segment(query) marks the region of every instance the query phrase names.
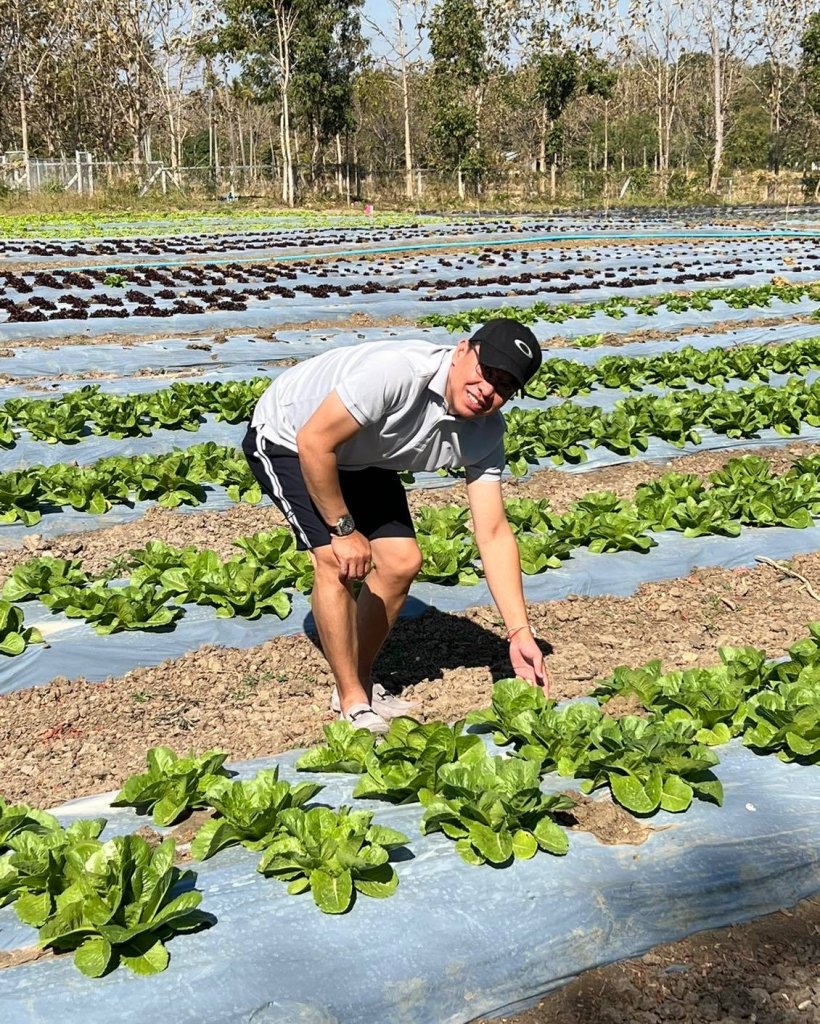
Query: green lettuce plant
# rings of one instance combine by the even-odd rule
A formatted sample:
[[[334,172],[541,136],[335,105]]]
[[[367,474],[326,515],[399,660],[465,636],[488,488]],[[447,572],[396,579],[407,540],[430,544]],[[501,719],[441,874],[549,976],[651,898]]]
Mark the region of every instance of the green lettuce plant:
[[[307,811],[298,808],[282,811],[279,820],[284,828],[267,847],[258,866],[261,873],[288,883],[288,892],[292,895],[310,891],[318,908],[325,913],[340,914],[350,910],[357,894],[377,898],[384,898],[394,893],[400,880],[389,860],[390,852],[408,843],[406,835],[386,827],[372,824],[372,814],[342,806],[337,811],[319,806]]]
[[[0,907],[12,903],[21,922],[37,928],[42,927],[55,912],[57,900],[68,885],[83,877],[85,860],[103,845],[97,840],[105,825],[105,819],[75,821],[70,827],[64,829],[55,821],[39,828],[23,828],[8,839],[9,852],[0,859]]]
[[[313,772],[330,772],[359,774],[364,771],[367,757],[373,749],[376,741],[375,735],[365,730],[353,729],[349,722],[337,721],[323,726],[326,743],[309,749],[297,759],[295,767],[300,771]]]
[[[9,656],[16,656],[22,653],[29,644],[44,642],[42,635],[36,627],[24,627],[24,616],[22,610],[18,607],[5,600],[0,600],[0,653]]]
[[[8,847],[12,838],[23,831],[42,833],[56,830],[60,827],[56,818],[46,812],[33,808],[26,804],[9,804],[0,796],[0,854]]]
[[[55,911],[38,930],[38,945],[61,951],[74,951],[74,965],[88,977],[100,977],[122,964],[138,975],[149,975],[163,971],[170,961],[166,943],[174,934],[198,929],[212,922],[212,918],[198,909],[203,895],[191,887],[196,879],[192,872],[183,872],[174,866],[175,842],[169,838],[153,850],[141,836],[118,836],[102,845],[88,856],[65,889],[54,898]]]
[[[381,799],[396,803],[418,802],[422,790],[437,792],[439,788],[439,772],[442,766],[455,762],[472,763],[485,757],[485,748],[480,736],[462,733],[464,723],[460,722],[453,726],[440,722],[420,723],[408,716],[400,716],[391,721],[389,730],[383,741],[369,750],[364,760],[364,772],[353,793],[354,798]]]
[[[279,819],[282,812],[290,808],[301,807],[316,795],[323,787],[317,784],[305,782],[294,786],[278,778],[280,768],[262,770],[251,780],[234,781],[224,778],[216,778],[208,784],[203,798],[219,815],[201,826],[191,845],[192,856],[198,860],[205,860],[227,846],[241,844],[250,850],[260,850],[268,845],[280,827]]]
[[[426,789],[420,794],[425,810],[421,824],[422,834],[440,831],[455,842],[457,852],[469,864],[479,865],[488,862],[499,867],[515,859],[530,859],[539,849],[555,855],[565,855],[569,846],[567,834],[552,818],[556,812],[570,809],[574,802],[566,796],[549,795],[541,791],[538,766],[532,762],[496,757],[485,757],[468,764],[460,763],[444,765],[439,770],[440,792],[435,794]]]
[[[169,747],[157,746],[147,752],[147,771],[130,777],[112,802],[112,806],[134,806],[139,813],[151,813],[155,824],[165,826],[174,824],[187,810],[209,806],[207,795],[209,788],[221,778],[226,778],[228,774],[223,767],[227,752],[214,749],[198,756],[191,751],[187,757],[179,757]]]

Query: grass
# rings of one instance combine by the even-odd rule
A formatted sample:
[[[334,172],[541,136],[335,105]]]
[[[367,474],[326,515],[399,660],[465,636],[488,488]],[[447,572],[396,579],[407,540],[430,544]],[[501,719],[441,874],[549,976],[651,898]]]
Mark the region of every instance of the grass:
[[[280,227],[376,227],[398,226],[419,220],[415,214],[385,211],[368,218],[360,208],[292,209],[280,207],[268,200],[257,200],[228,204],[198,196],[185,201],[183,197],[163,197],[162,203],[149,196],[142,198],[114,193],[102,194],[92,197],[63,192],[58,194],[38,193],[0,197],[0,237],[49,236],[131,236],[149,234],[166,236],[176,233],[188,233],[195,230],[217,233]]]

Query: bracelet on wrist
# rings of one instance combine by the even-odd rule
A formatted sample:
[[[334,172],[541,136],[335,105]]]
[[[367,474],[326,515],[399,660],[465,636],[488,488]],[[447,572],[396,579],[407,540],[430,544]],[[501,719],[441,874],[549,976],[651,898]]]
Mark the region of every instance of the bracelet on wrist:
[[[506,637],[507,641],[509,642],[520,632],[528,628],[535,639],[535,633],[528,624],[524,624],[507,630]]]

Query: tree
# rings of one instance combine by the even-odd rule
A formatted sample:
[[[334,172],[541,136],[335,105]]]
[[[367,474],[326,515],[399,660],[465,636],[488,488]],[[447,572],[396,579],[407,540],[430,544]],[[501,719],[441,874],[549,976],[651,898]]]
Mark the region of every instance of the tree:
[[[29,160],[30,148],[29,125],[30,116],[29,112],[30,98],[53,45],[67,30],[71,21],[72,7],[69,2],[60,4],[53,0],[39,0],[23,3],[23,0],[6,0],[0,16],[0,37],[5,39],[4,73],[7,80],[15,82],[20,128],[19,140],[23,158],[26,189],[31,188]]]
[[[805,135],[804,167],[808,166],[812,156],[820,157],[820,81],[820,13],[814,13],[809,17],[807,27],[800,41],[801,48],[800,75],[803,86],[803,94],[805,106],[809,114],[808,118],[810,129]],[[820,176],[818,174],[814,190],[815,201],[820,195]]]
[[[609,8],[613,21],[618,27],[618,45],[645,80],[652,92],[655,109],[657,157],[657,165],[665,189],[671,161],[672,136],[678,111],[684,64],[681,59],[683,47],[694,31],[694,6],[691,0],[630,0],[626,8],[615,0],[611,0]]]
[[[473,0],[441,0],[433,10],[429,26],[430,39],[433,119],[431,126],[431,140],[440,162],[446,168],[457,172],[459,197],[464,198],[464,178],[466,172],[476,185],[483,171],[483,158],[480,147],[480,115],[484,96],[483,89],[489,74],[487,53],[482,24]]]
[[[723,164],[729,113],[739,80],[743,73],[745,62],[755,49],[758,41],[752,22],[754,0],[699,0],[693,8],[696,22],[705,40],[711,66],[712,147],[709,191],[717,193]]]
[[[541,107],[540,140],[540,168],[542,175],[546,165],[546,157],[550,156],[550,198],[554,201],[556,197],[557,160],[562,146],[562,127],[560,122],[566,108],[576,93],[581,75],[580,62],[574,50],[559,50],[543,54],[536,63],[535,96]]]
[[[768,169],[776,175],[780,173],[783,154],[783,140],[784,122],[790,121],[788,97],[796,90],[798,82],[796,68],[801,34],[804,30],[809,12],[808,0],[760,0],[761,38],[762,48],[765,55],[764,74],[760,77],[769,112],[769,134],[767,150]],[[756,84],[756,76],[752,76],[752,82]]]
[[[312,142],[312,167],[314,175],[322,147],[332,139],[336,140],[337,164],[342,162],[340,137],[353,126],[353,79],[356,66],[361,60],[365,47],[361,34],[359,12],[360,0],[298,0],[299,16],[296,21],[293,42],[293,97],[306,123]]]
[[[808,19],[807,27],[800,40],[801,52],[800,69],[805,88],[806,103],[814,114],[820,117],[820,13],[812,13]]]
[[[427,12],[427,0],[388,0],[392,15],[388,33],[374,19],[366,19],[370,29],[388,46],[388,54],[385,60],[388,66],[396,71],[402,99],[405,178],[405,194],[410,200],[414,197],[410,77],[421,49],[423,39],[422,28]],[[392,79],[386,75],[384,82],[392,84]]]
[[[260,101],[279,103],[279,137],[283,171],[282,182],[282,199],[289,207],[295,204],[294,150],[291,121],[291,111],[293,76],[293,43],[299,13],[295,0],[223,0],[222,22],[209,40],[201,44],[201,52],[213,56],[223,53],[240,62],[243,77]]]

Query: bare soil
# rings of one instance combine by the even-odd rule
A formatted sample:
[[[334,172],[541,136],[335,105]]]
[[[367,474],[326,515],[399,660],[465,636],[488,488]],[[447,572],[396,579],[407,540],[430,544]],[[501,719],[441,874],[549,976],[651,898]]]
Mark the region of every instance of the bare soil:
[[[820,1017],[820,901],[817,897],[749,923],[700,933],[678,942],[662,945],[637,958],[621,961],[586,973],[543,1000],[536,1008],[514,1016],[497,1017],[493,1024],[670,1024],[677,1021],[693,1024],[818,1024]]]
[[[23,965],[37,961],[43,958],[50,957],[54,955],[50,950],[41,949],[34,946],[8,951],[0,950],[0,970]]]
[[[247,651],[209,645],[155,667],[138,669],[99,684],[59,678],[44,686],[0,696],[0,773],[5,797],[43,806],[118,787],[129,774],[143,769],[146,748],[166,743],[180,753],[217,747],[228,750],[233,760],[262,756],[314,743],[321,738],[321,725],[331,720],[328,704],[333,680],[314,638],[303,635],[278,637]],[[751,570],[703,569],[683,579],[643,585],[634,597],[579,597],[530,606],[532,621],[544,643],[556,698],[582,696],[620,664],[637,665],[658,657],[669,670],[714,664],[719,646],[752,644],[777,657],[805,633],[807,623],[820,617],[820,607],[801,582],[768,565]],[[478,607],[457,615],[431,610],[419,618],[399,622],[380,657],[375,674],[389,689],[419,703],[413,714],[421,719],[452,721],[489,702],[492,684],[511,673],[500,621],[494,608]],[[816,586],[820,585],[820,552],[795,558],[788,564]]]
[[[641,845],[653,832],[663,830],[670,826],[664,826],[659,829],[637,819],[619,805],[613,802],[609,795],[593,798],[576,791],[569,790],[564,793],[576,802],[572,810],[556,816],[561,824],[565,824],[572,830],[589,832],[595,836],[599,842],[608,845]]]

